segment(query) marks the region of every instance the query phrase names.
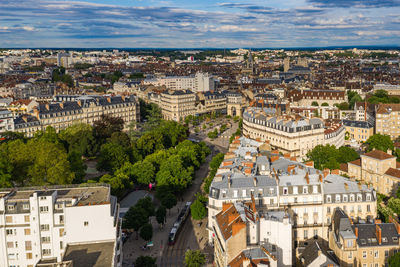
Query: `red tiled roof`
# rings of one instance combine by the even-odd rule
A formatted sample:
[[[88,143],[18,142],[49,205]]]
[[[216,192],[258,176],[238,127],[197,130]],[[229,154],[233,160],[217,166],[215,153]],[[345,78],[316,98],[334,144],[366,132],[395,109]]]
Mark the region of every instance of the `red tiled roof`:
[[[359,166],[361,166],[361,159],[359,159],[349,162],[348,163]]]
[[[384,173],[387,175],[389,175],[393,177],[400,178],[400,170],[398,169],[390,168]]]
[[[380,104],[377,109],[376,113],[379,114],[388,113],[390,108],[392,112],[393,111],[400,111],[400,104]]]
[[[341,163],[340,166],[340,170],[344,172],[348,172],[348,164],[346,163]]]
[[[370,152],[369,152],[363,155],[370,157],[381,160],[385,160],[390,158],[394,158],[394,156],[384,152],[380,150],[374,150]]]
[[[221,212],[216,215],[216,221],[223,236],[225,240],[229,239],[232,235],[233,236],[240,230],[246,226],[242,219],[240,215],[233,204],[229,203],[230,204],[224,204],[227,206]]]

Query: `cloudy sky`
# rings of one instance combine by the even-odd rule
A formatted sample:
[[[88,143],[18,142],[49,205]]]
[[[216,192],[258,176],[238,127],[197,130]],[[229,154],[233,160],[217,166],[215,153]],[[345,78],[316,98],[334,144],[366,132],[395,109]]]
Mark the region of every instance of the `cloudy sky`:
[[[50,0],[0,0],[0,47],[111,47],[140,48],[144,47],[157,48],[186,48],[209,47],[227,48],[242,47],[310,47],[327,46],[400,45],[400,0],[240,0],[167,0],[163,1],[153,0],[90,0],[72,1]]]

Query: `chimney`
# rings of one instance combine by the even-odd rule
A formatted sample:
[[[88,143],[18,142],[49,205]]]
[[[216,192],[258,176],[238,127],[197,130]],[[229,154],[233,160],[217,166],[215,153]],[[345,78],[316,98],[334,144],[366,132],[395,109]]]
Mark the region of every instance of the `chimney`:
[[[323,180],[323,177],[320,173],[319,175],[319,180],[322,184]]]
[[[304,163],[306,164],[304,165],[314,168],[314,161],[309,161]]]
[[[344,183],[345,190],[348,191],[349,189],[349,187],[347,183]]]
[[[257,185],[257,179],[255,176],[253,179],[254,186],[256,187]]]
[[[111,97],[110,96],[106,96],[108,97],[106,98],[108,103],[111,103]]]
[[[62,103],[59,103],[60,108],[63,109],[64,109],[64,101],[60,102]]]
[[[357,239],[358,237],[358,228],[359,227],[355,226],[354,233],[356,237]]]
[[[324,178],[328,177],[326,176],[329,175],[330,171],[329,169],[325,169],[323,170]]]
[[[27,121],[27,115],[23,115],[22,118],[26,123]]]
[[[230,208],[232,204],[233,203],[225,202],[224,202],[222,207],[222,211],[224,212]]]
[[[284,156],[285,159],[290,159],[290,153],[285,153]]]
[[[82,106],[82,104],[81,100],[78,100],[77,103],[79,106]]]
[[[271,162],[272,163],[279,159],[279,156],[272,156],[270,160]]]
[[[252,192],[251,195],[251,202],[252,200],[251,207],[254,214],[257,212],[255,202],[254,194]]]
[[[47,102],[45,106],[48,111],[50,110],[49,102],[48,104]]]
[[[331,173],[332,174],[339,175],[339,169],[334,169],[336,170],[332,170]]]
[[[309,176],[308,172],[306,172],[305,179],[307,182],[308,185],[310,183]]]
[[[376,225],[376,234],[379,246],[380,244],[381,246],[382,240],[382,231],[380,227],[378,226],[380,225]]]
[[[290,174],[291,171],[295,169],[295,165],[289,165],[287,169],[287,172]]]
[[[292,157],[290,157],[290,161],[297,161],[296,157],[294,156]]]
[[[124,96],[126,95],[121,95],[122,102],[123,100],[125,102],[126,97]]]
[[[39,120],[40,119],[40,115],[39,111],[37,107],[34,107],[33,110],[34,116]]]
[[[391,216],[389,216],[389,223],[393,223],[395,226],[398,234],[400,235],[400,225],[396,219],[395,219]]]

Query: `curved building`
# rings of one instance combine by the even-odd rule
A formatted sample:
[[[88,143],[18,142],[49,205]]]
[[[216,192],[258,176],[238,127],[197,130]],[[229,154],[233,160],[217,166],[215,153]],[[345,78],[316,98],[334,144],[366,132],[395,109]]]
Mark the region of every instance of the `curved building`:
[[[344,137],[345,131],[343,126],[340,122],[330,121],[325,121],[320,118],[307,118],[296,115],[277,115],[275,109],[250,107],[243,112],[243,134],[251,138],[270,143],[273,148],[278,150],[283,153],[287,153],[298,158],[304,158],[308,151],[312,150],[315,146],[320,145],[331,144],[337,147],[344,145]]]

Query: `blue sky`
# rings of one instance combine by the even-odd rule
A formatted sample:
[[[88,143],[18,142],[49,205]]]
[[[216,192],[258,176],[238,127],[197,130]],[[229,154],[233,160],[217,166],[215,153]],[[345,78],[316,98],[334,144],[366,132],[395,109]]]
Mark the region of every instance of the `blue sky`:
[[[121,47],[183,48],[212,47],[226,48],[235,47],[312,47],[327,46],[400,45],[400,0],[266,0],[262,1],[232,0],[188,0],[90,0],[72,1],[50,0],[0,0],[0,47]]]

